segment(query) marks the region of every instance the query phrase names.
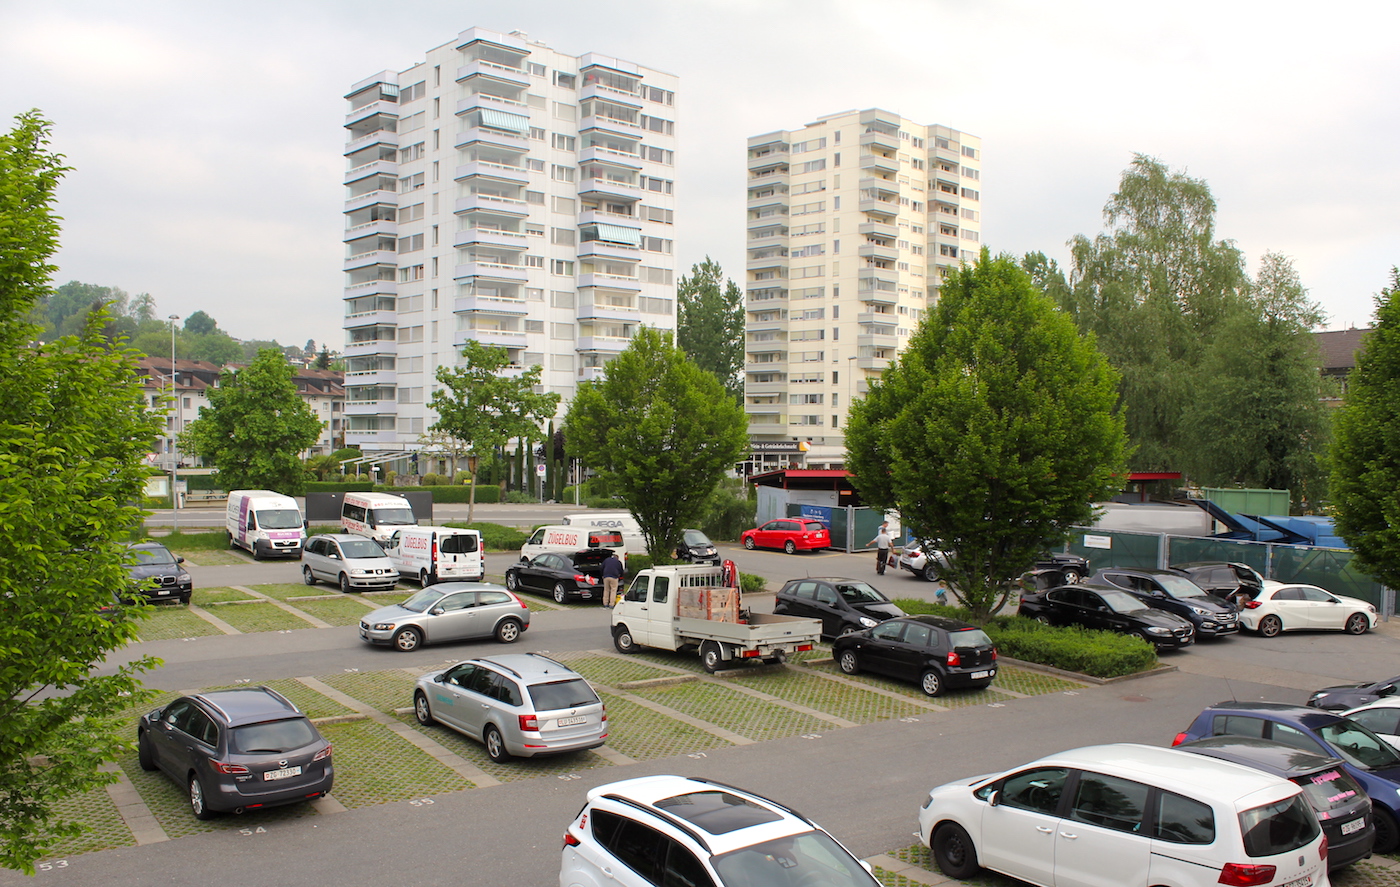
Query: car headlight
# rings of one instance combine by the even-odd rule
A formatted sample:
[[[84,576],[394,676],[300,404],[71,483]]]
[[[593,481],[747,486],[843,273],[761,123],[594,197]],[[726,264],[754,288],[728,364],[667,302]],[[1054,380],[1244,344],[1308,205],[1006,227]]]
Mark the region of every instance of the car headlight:
[[[1202,617],[1209,617],[1213,615],[1207,610],[1200,607],[1192,606],[1188,608],[1195,614]]]
[[[386,631],[391,630],[395,627],[395,623],[391,622],[382,622],[373,624],[373,630],[380,631]]]
[[[187,582],[191,581],[191,575],[187,572],[182,572],[178,573],[177,580],[179,582]]]
[[[879,621],[869,617],[863,616],[859,618],[859,623],[862,627],[869,628],[879,624]]]
[[[361,568],[354,568],[349,571],[350,576],[364,576],[369,574],[369,571]]]
[[[1145,629],[1146,633],[1157,635],[1169,634],[1170,630],[1165,628],[1153,626]]]

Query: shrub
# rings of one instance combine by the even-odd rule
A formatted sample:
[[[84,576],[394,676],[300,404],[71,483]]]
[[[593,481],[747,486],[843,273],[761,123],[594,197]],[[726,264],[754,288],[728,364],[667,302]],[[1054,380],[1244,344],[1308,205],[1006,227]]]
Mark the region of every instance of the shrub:
[[[755,525],[757,500],[747,497],[745,488],[749,486],[742,478],[724,478],[705,500],[696,527],[712,539],[724,541],[736,541],[742,531]]]
[[[633,577],[642,570],[649,569],[659,564],[653,559],[650,555],[643,553],[639,553],[635,554],[629,553],[626,564],[628,580]]]
[[[538,495],[527,492],[512,490],[505,493],[505,502],[513,504],[538,504],[540,501]]]
[[[434,503],[465,504],[469,502],[471,486],[467,485],[458,486],[445,484],[440,486],[394,487],[380,485],[372,488],[376,491],[386,492],[400,495],[406,492],[428,492],[432,494]],[[499,488],[494,486],[477,486],[475,502],[479,504],[494,504],[498,502]]]
[[[352,479],[337,481],[307,482],[305,486],[305,492],[336,492],[340,493],[351,492],[367,492],[373,489],[373,485],[366,481],[358,482]]]
[[[528,534],[517,528],[494,523],[480,522],[447,522],[443,526],[478,530],[482,536],[482,544],[487,550],[502,551],[518,551],[528,538]]]
[[[766,592],[766,579],[760,575],[745,573],[740,571],[740,582],[741,594],[756,594]]]

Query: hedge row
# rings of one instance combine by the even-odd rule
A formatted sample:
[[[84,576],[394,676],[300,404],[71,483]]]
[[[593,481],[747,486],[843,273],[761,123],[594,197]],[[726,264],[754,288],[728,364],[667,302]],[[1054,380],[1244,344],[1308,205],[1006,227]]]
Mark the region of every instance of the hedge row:
[[[1001,654],[1017,659],[1102,678],[1116,677],[1141,672],[1156,667],[1158,663],[1156,652],[1150,644],[1135,636],[1068,626],[1050,626],[1019,616],[996,616],[981,625]],[[970,621],[972,614],[964,608],[941,605],[915,599],[899,599],[894,602],[909,614],[927,613]]]
[[[467,504],[471,494],[471,485],[417,486],[412,487],[402,486],[393,487],[381,485],[374,487],[374,491],[398,494],[406,492],[427,492],[432,494],[434,503]],[[475,502],[479,504],[497,504],[500,500],[500,487],[493,485],[477,485]]]
[[[488,550],[497,551],[518,551],[528,539],[528,533],[517,528],[494,523],[451,521],[443,524],[443,526],[456,528],[473,529],[481,533],[483,547]]]

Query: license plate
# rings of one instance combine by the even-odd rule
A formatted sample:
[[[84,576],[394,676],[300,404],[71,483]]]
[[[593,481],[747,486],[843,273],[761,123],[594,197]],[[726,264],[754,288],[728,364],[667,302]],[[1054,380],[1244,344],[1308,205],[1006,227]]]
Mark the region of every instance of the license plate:
[[[162,588],[157,591],[158,595],[167,595],[170,593],[170,589]]]
[[[1365,822],[1364,818],[1359,818],[1341,825],[1340,832],[1343,835],[1347,835],[1352,834],[1364,828]]]
[[[1312,875],[1307,875],[1285,883],[1280,887],[1309,887],[1312,883]]]
[[[578,716],[576,717],[557,718],[557,726],[562,727],[587,723],[587,718],[584,716]]]
[[[268,771],[264,772],[263,777],[265,781],[279,780],[301,775],[303,767],[297,766],[276,770]]]
[[[969,676],[970,679],[980,679],[989,677],[992,673],[984,670],[984,671],[973,672]]]

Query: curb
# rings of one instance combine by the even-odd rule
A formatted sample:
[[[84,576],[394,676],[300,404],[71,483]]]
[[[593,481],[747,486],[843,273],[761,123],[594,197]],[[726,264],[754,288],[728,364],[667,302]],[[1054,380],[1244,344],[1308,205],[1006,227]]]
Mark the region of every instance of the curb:
[[[1028,670],[1035,671],[1071,680],[1097,685],[1116,683],[1178,671],[1178,665],[1162,665],[1150,670],[1127,675],[1103,678],[1003,656],[999,656],[998,661]]]

